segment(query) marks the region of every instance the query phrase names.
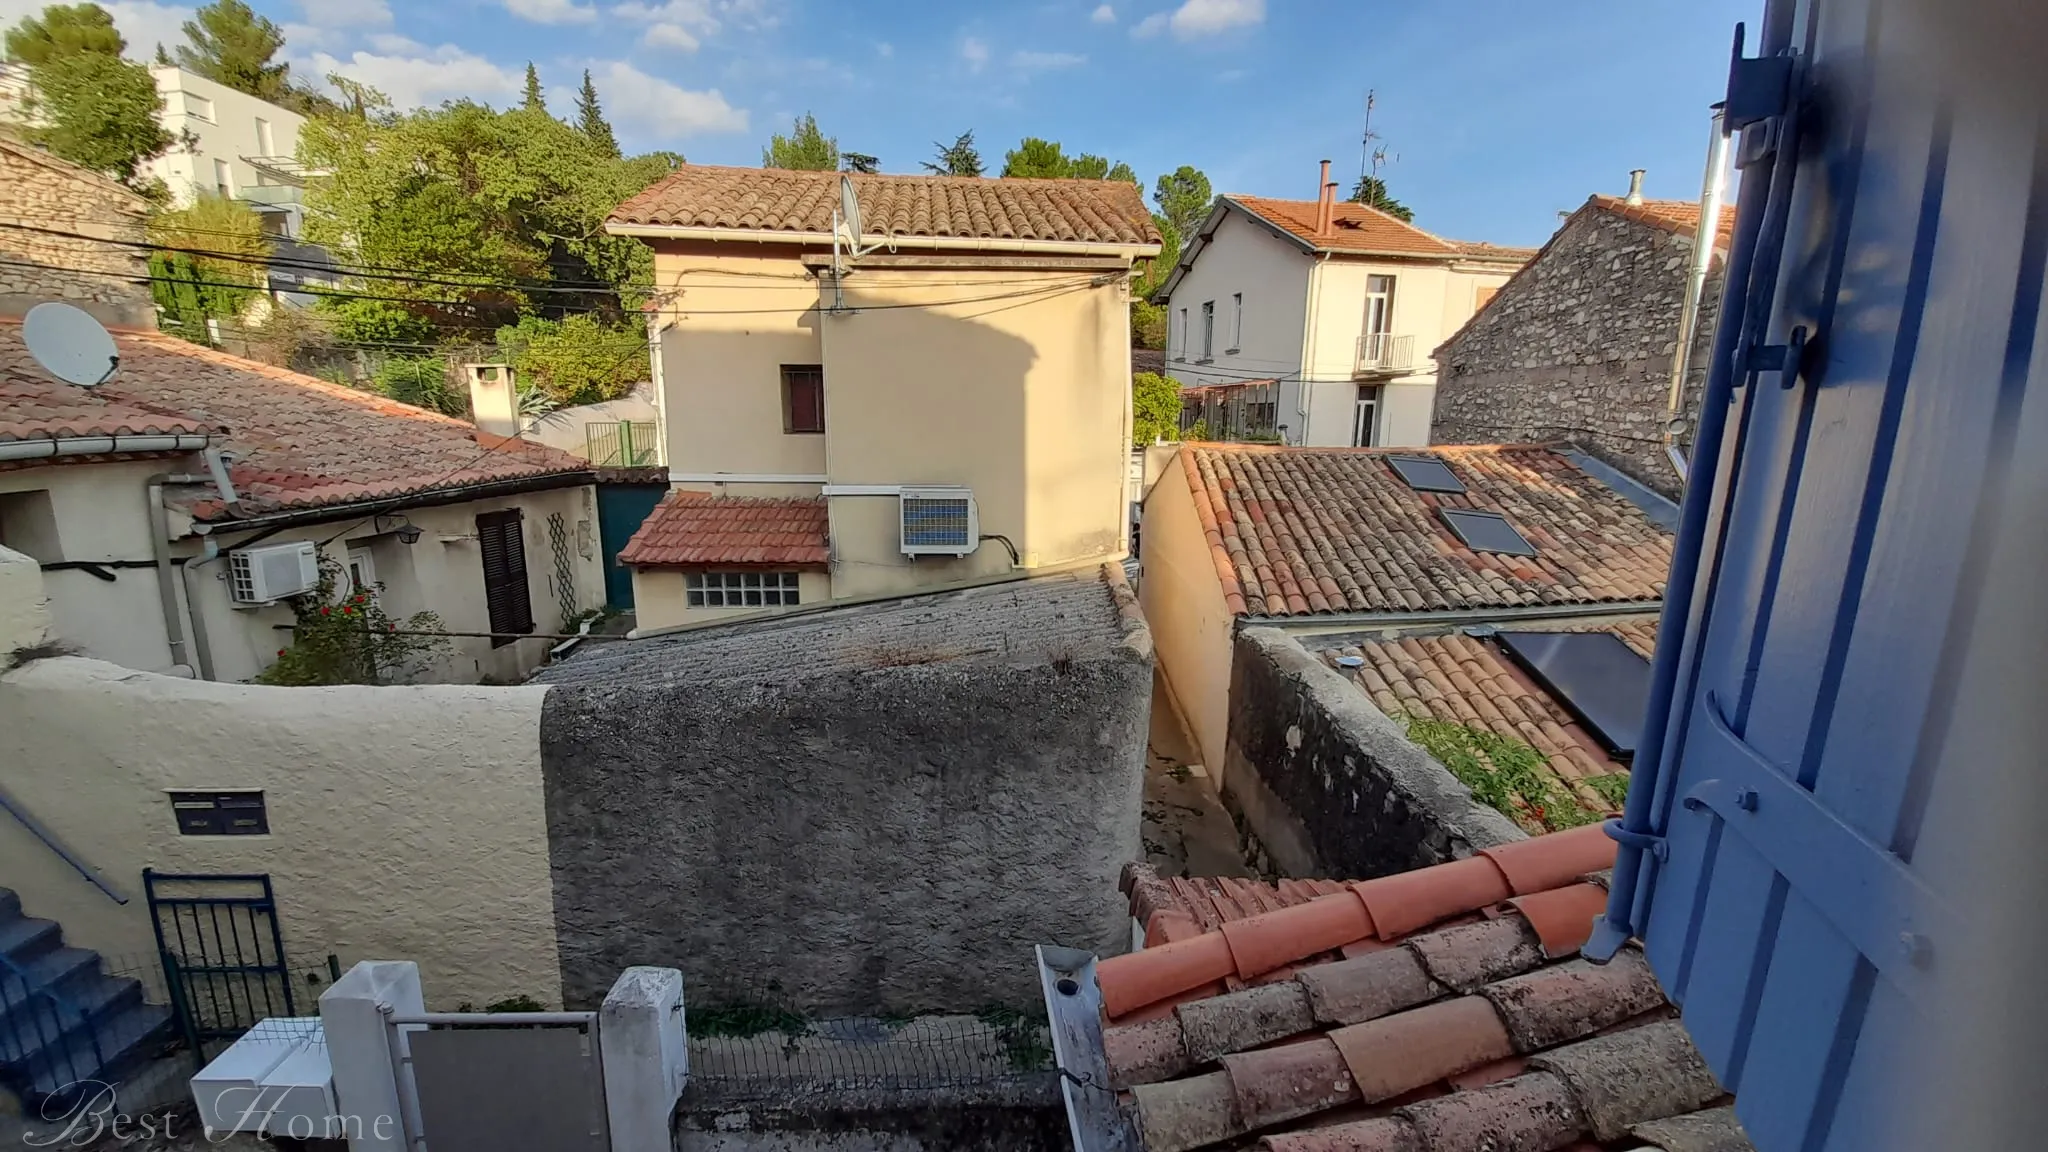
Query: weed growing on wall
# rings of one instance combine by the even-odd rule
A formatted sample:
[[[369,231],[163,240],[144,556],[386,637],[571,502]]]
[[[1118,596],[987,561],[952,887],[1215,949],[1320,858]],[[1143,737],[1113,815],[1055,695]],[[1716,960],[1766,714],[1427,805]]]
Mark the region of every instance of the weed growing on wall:
[[[256,683],[278,686],[307,686],[386,683],[404,679],[450,647],[441,618],[433,612],[418,612],[400,622],[389,616],[378,601],[378,588],[352,589],[340,596],[336,589],[345,581],[339,563],[323,555],[320,562],[320,581],[314,590],[291,601],[296,618],[290,644],[279,650],[276,660],[253,679]]]
[[[1554,784],[1542,753],[1525,742],[1470,726],[1413,715],[1406,718],[1407,735],[1470,789],[1476,799],[1510,817],[1528,831],[1540,833],[1579,826],[1603,818],[1606,812],[1588,807],[1570,791]],[[1590,779],[1588,783],[1607,803],[1607,809],[1617,810],[1626,794],[1627,777],[1619,773]]]

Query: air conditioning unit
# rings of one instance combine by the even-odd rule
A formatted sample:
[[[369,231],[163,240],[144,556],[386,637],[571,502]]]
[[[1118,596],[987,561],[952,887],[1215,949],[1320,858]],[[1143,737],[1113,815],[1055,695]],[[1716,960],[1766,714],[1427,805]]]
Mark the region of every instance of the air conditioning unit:
[[[267,604],[315,590],[319,582],[318,554],[316,545],[310,541],[297,541],[231,550],[228,555],[231,597],[236,603],[251,605]]]
[[[979,529],[976,505],[971,490],[959,487],[902,488],[899,495],[899,521],[902,553],[910,556],[927,555],[966,556],[976,551],[979,543]]]

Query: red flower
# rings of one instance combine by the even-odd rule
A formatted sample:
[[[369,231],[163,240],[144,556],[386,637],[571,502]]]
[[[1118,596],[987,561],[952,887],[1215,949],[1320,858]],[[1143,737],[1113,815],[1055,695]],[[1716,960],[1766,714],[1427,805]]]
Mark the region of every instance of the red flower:
[[[329,615],[331,611],[330,607],[326,606],[322,606],[319,613],[323,616]]]
[[[281,657],[286,654],[287,649],[281,647],[277,652],[277,656]]]

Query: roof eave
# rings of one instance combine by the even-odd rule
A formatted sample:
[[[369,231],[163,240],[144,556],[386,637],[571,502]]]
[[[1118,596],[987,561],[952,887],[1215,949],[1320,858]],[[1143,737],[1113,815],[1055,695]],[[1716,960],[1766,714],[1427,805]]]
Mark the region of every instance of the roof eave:
[[[502,496],[595,484],[598,480],[594,470],[585,468],[512,477],[429,489],[385,497],[300,508],[291,508],[240,518],[193,519],[194,534],[204,534],[282,528],[376,515],[405,509],[449,505]]]
[[[1157,255],[1163,247],[1158,243],[1108,243],[992,237],[965,237],[892,235],[882,239],[894,249],[910,248],[952,251],[1055,253],[1087,255],[1114,255],[1132,259]],[[700,226],[641,224],[607,221],[605,231],[611,235],[650,239],[696,240],[763,243],[832,245],[834,238],[830,233]]]

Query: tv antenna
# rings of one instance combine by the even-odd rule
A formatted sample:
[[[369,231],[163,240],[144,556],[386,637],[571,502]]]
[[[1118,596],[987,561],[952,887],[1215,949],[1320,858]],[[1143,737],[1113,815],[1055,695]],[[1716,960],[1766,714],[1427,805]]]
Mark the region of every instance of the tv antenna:
[[[844,271],[841,257],[842,251],[855,258],[874,251],[881,246],[879,242],[863,246],[861,212],[854,184],[849,175],[841,173],[839,206],[834,210],[833,227],[833,274],[835,301],[831,311],[835,313],[845,312],[842,283]]]
[[[97,319],[76,306],[59,302],[46,302],[37,305],[28,312],[23,321],[23,339],[29,351],[39,365],[59,379],[72,384],[90,388],[103,383],[112,376],[119,366],[118,350],[113,339]]]
[[[1382,136],[1371,128],[1371,120],[1376,104],[1376,90],[1368,90],[1365,100],[1364,117],[1362,136],[1361,184],[1368,178],[1378,179],[1380,169],[1387,163],[1399,157],[1390,155],[1385,145],[1374,143],[1382,140]]]

